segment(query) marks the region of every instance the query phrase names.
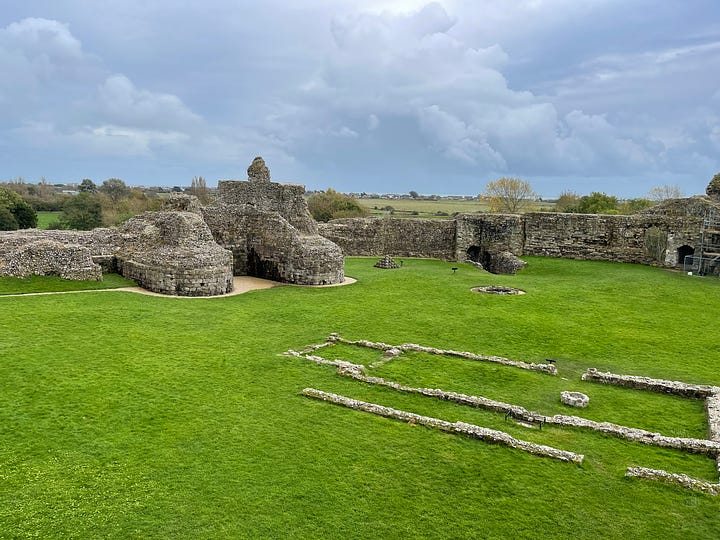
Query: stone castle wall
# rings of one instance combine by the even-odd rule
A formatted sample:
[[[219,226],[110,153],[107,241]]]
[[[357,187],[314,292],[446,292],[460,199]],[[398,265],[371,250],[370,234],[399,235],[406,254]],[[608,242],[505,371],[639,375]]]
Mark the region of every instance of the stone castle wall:
[[[320,234],[340,246],[346,255],[367,256],[381,256],[387,254],[400,257],[424,257],[445,260],[455,260],[456,222],[452,220],[377,218],[346,218],[318,224]]]
[[[202,209],[202,214],[217,243],[232,252],[235,275],[250,275],[294,284],[317,285],[342,283],[344,279],[344,261],[341,249],[329,239],[318,234],[318,226],[309,211],[304,196],[304,187],[299,185],[283,184],[257,179],[246,181],[219,181],[217,201]]]
[[[423,220],[372,218],[339,219],[319,226],[320,233],[340,245],[346,255],[379,256],[383,255],[424,257],[463,261],[469,259],[487,265],[489,256],[507,251],[516,254],[658,265],[672,267],[682,265],[682,247],[697,248],[700,242],[703,215],[710,206],[717,205],[705,197],[671,200],[634,215],[605,215],[549,213],[530,213],[522,215],[482,214],[462,214],[451,220]]]

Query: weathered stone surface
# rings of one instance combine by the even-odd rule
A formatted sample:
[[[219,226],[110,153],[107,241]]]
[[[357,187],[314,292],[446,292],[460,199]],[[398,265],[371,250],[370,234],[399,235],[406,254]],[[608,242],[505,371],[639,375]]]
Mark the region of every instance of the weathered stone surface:
[[[529,213],[521,215],[467,214],[458,216],[452,220],[421,220],[362,218],[336,220],[320,225],[320,233],[340,245],[346,255],[379,256],[389,253],[405,257],[426,257],[479,263],[490,272],[492,256],[507,251],[517,256],[526,255],[636,263],[674,267],[682,264],[681,253],[683,247],[698,248],[700,241],[704,214],[710,210],[720,211],[720,201],[703,195],[689,198],[669,200],[635,215],[604,215],[545,213]],[[662,246],[651,245],[648,233],[650,229],[657,230],[662,239]]]
[[[496,444],[500,444],[536,455],[552,458],[567,462],[582,463],[584,459],[583,455],[517,439],[504,432],[462,422],[449,422],[439,419],[420,415],[342,396],[306,387],[301,393],[305,396],[385,417],[399,420],[409,423],[433,428],[452,433],[461,434],[473,438]]]
[[[346,218],[318,224],[320,234],[339,245],[346,255],[359,256],[383,256],[390,252],[396,257],[425,257],[449,260],[455,260],[455,246],[456,226],[454,220],[410,219],[388,218]]]
[[[665,471],[641,467],[629,467],[626,472],[626,476],[631,477],[651,480],[679,485],[686,488],[710,494],[715,496],[720,495],[720,485],[692,478],[684,474],[676,474]]]
[[[343,283],[344,277],[344,261],[340,247],[317,233],[317,225],[310,214],[305,200],[303,186],[265,182],[221,181],[218,186],[218,198],[210,205],[203,208],[203,216],[217,242],[233,253],[235,275],[249,275],[296,284],[315,285]]]
[[[457,216],[456,221],[457,226],[454,259],[460,261],[470,260],[482,264],[484,269],[490,271],[491,256],[503,252],[510,252],[518,255],[523,254],[524,236],[524,217],[516,215],[494,214],[466,214]]]
[[[385,255],[385,256],[373,265],[374,267],[384,269],[396,269],[400,267],[389,255]]]
[[[270,182],[270,173],[262,157],[259,156],[254,158],[247,170],[248,178],[251,181]]]
[[[575,407],[584,408],[588,406],[590,400],[587,395],[579,392],[569,391],[562,391],[560,397],[562,403],[571,406]]]
[[[720,202],[720,173],[717,173],[711,180],[708,185],[706,189],[706,193],[712,200]]]
[[[51,276],[58,276],[64,279],[102,281],[102,267],[93,261],[91,250],[80,245],[63,243],[53,239],[40,237],[26,242],[22,240],[25,235],[3,235],[5,241],[0,241],[0,276],[15,277],[27,277],[32,275]],[[16,241],[7,241],[14,237]]]
[[[488,262],[485,269],[491,273],[496,274],[509,274],[514,275],[520,270],[527,266],[527,263],[507,250],[495,253],[489,253]]]
[[[709,440],[720,442],[720,387],[714,387],[706,400],[706,407],[708,422]],[[720,460],[719,462],[719,468],[720,466]]]
[[[538,364],[508,359],[503,357],[482,355],[469,352],[439,349],[431,347],[427,347],[411,343],[407,343],[400,345],[392,345],[380,342],[373,342],[365,340],[347,340],[336,333],[329,335],[328,341],[336,343],[341,343],[376,349],[386,351],[394,349],[402,351],[412,351],[423,352],[436,355],[443,355],[457,357],[472,360],[487,361],[506,365],[528,370],[543,372],[553,375],[557,375],[557,368],[551,364]]]
[[[712,395],[717,387],[706,385],[691,384],[677,381],[672,381],[638,376],[614,374],[609,372],[601,372],[594,368],[590,368],[582,376],[582,380],[595,382],[612,385],[627,387],[640,390],[646,390],[692,398],[704,399]]]
[[[206,296],[226,294],[232,290],[232,254],[215,243],[208,227],[199,215],[191,212],[147,212],[132,218],[121,226],[117,240],[118,244],[115,255],[119,272],[126,277],[134,280],[141,286],[157,293],[184,296]]]
[[[191,212],[202,216],[202,208],[199,199],[195,196],[182,193],[175,193],[166,199],[163,204],[163,210],[170,211]]]
[[[483,286],[473,287],[471,291],[479,293],[501,295],[522,295],[526,294],[524,290],[516,289],[511,287],[490,285],[491,286]]]

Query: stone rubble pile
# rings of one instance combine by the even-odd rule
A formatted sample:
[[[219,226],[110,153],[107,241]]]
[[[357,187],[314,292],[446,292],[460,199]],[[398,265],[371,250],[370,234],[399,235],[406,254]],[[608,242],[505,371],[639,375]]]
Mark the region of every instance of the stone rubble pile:
[[[571,406],[581,408],[585,408],[588,406],[590,399],[587,395],[579,392],[567,391],[562,391],[560,398],[562,403]]]
[[[436,418],[424,416],[371,403],[353,399],[343,396],[311,388],[306,388],[302,391],[302,395],[354,409],[389,418],[400,420],[408,423],[421,425],[441,430],[446,432],[460,434],[491,443],[500,444],[524,451],[535,455],[553,458],[563,461],[581,464],[584,459],[583,455],[517,439],[504,432],[462,422],[449,422]]]
[[[372,266],[382,269],[396,269],[400,266],[388,255],[386,255]]]

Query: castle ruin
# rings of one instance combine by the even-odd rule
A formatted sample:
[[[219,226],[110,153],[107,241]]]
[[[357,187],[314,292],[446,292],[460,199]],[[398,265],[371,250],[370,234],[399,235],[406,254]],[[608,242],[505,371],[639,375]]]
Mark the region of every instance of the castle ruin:
[[[524,255],[623,262],[687,269],[700,274],[720,275],[720,188],[714,178],[705,195],[669,200],[634,215],[598,215],[536,212],[519,215],[491,214],[461,214],[450,220],[375,218],[347,218],[319,224],[310,215],[304,196],[304,186],[272,182],[263,158],[256,158],[248,169],[248,181],[219,181],[216,201],[202,207],[194,196],[180,195],[169,198],[165,211],[140,213],[117,228],[101,228],[90,231],[44,231],[33,229],[0,233],[0,276],[57,275],[66,279],[101,280],[103,273],[117,272],[149,290],[167,295],[194,296],[223,295],[233,290],[233,276],[247,275],[301,285],[338,284],[344,281],[343,256],[383,256],[433,258],[451,261],[470,261],[493,273],[514,273],[525,264],[517,257]]]
[[[271,182],[269,173],[262,158],[256,158],[248,169],[249,181],[220,181],[217,200],[202,208],[196,198],[187,196],[171,198],[162,212],[146,212],[132,218],[116,229],[100,228],[89,231],[44,231],[33,229],[0,233],[0,276],[56,275],[69,279],[102,279],[102,273],[117,272],[153,292],[183,296],[211,296],[232,292],[234,275],[249,275],[293,284],[318,285],[342,283],[344,279],[343,254],[337,245],[318,234],[318,229],[307,208],[303,186]]]

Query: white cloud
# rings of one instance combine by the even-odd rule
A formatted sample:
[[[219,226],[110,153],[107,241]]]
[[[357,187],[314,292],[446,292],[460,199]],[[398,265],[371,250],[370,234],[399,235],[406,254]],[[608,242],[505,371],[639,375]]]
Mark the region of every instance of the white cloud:
[[[367,128],[369,131],[373,131],[377,129],[380,125],[380,121],[377,115],[373,114],[369,114],[367,118]]]
[[[157,93],[139,89],[124,75],[111,75],[99,86],[97,98],[99,110],[104,117],[111,121],[119,124],[139,126],[151,126],[167,128],[189,127],[198,122],[201,118],[194,113],[175,95],[163,93]]]

